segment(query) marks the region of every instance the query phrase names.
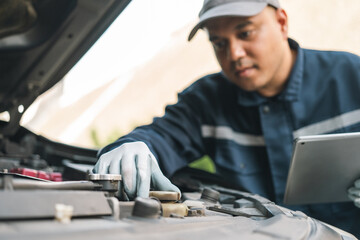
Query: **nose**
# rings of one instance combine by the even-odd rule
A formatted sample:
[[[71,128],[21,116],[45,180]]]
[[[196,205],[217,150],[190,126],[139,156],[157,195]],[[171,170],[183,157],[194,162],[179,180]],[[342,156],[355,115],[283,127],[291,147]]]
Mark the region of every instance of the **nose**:
[[[229,41],[229,43],[227,51],[227,55],[228,59],[232,61],[236,61],[245,56],[246,56],[246,52],[244,48],[242,43],[240,41],[236,40],[231,40],[233,41]]]

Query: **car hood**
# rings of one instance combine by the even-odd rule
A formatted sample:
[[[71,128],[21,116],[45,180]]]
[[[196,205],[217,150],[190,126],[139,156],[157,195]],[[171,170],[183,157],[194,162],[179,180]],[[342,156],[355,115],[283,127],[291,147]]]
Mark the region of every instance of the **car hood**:
[[[0,113],[8,111],[11,121],[0,125],[2,135],[12,135],[19,129],[19,122],[23,113],[37,97],[57,83],[78,61],[97,40],[128,4],[131,0],[10,0],[1,0],[0,5]],[[19,105],[23,110],[19,111]]]

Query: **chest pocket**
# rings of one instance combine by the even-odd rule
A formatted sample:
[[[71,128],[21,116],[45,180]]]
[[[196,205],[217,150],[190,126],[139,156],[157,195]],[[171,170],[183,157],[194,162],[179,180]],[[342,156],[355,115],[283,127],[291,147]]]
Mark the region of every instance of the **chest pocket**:
[[[242,146],[234,143],[228,142],[229,143],[219,145],[216,149],[215,154],[213,158],[215,164],[222,168],[237,174],[246,175],[250,175],[259,174],[265,171],[266,167],[267,157],[265,147]]]

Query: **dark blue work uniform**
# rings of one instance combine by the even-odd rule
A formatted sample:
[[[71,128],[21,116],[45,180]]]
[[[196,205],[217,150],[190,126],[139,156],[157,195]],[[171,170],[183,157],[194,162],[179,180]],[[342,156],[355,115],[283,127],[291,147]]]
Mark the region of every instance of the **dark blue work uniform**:
[[[102,150],[103,153],[125,142],[143,141],[147,144],[158,160],[165,175],[169,176],[182,167],[206,154],[214,160],[217,172],[226,180],[237,184],[250,192],[259,194],[282,205],[289,164],[291,157],[293,139],[299,136],[306,135],[360,131],[360,60],[358,56],[343,52],[318,51],[299,48],[297,43],[290,39],[289,46],[297,51],[297,58],[285,88],[277,97],[265,98],[254,92],[243,91],[231,82],[221,73],[205,76],[179,94],[178,103],[167,107],[165,115],[161,118],[155,118],[153,124],[140,127]],[[360,210],[351,203],[304,205],[297,208],[310,216],[331,224],[360,237]]]

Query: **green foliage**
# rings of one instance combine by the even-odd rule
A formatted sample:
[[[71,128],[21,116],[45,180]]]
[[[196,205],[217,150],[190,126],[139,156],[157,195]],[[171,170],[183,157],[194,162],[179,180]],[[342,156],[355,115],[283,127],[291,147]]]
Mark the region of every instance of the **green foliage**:
[[[216,170],[215,165],[211,158],[209,156],[205,155],[205,156],[189,164],[189,168],[190,167],[198,169],[212,173],[216,173]]]
[[[96,147],[100,148],[100,144],[101,145],[99,140],[98,138],[97,131],[95,129],[91,129],[90,133],[90,137],[94,147]]]
[[[117,130],[113,130],[103,141],[100,140],[96,129],[92,129],[90,133],[91,140],[94,146],[95,147],[100,148],[105,146],[115,141],[121,136],[122,136],[122,133],[116,129]]]

